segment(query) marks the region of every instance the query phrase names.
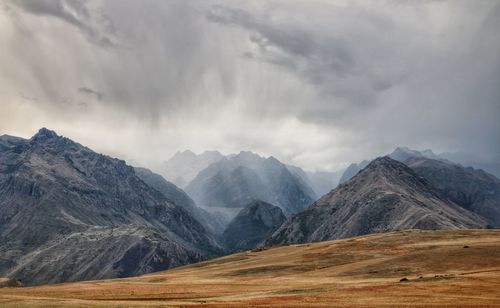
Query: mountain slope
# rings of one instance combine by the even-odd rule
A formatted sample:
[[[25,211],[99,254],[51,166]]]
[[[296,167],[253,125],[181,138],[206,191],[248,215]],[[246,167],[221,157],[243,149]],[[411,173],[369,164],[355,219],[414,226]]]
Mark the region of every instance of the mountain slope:
[[[211,165],[199,173],[197,177],[186,187],[186,191],[200,206],[208,208],[215,207],[224,209],[231,208],[240,208],[253,200],[261,200],[279,206],[287,214],[299,212],[312,203],[315,197],[314,192],[303,179],[291,172],[288,167],[273,157],[265,158],[249,152],[242,152],[229,158],[225,158]]]
[[[203,226],[186,211],[143,182],[125,162],[99,154],[47,129],[42,129],[29,140],[17,139],[8,146],[2,146],[0,153],[0,276],[16,277],[33,284],[129,276],[167,268],[197,261],[220,253],[220,249]]]
[[[219,234],[224,231],[222,224],[217,218],[195,204],[195,202],[181,189],[166,180],[160,175],[155,173],[148,169],[136,167],[134,169],[138,177],[146,183],[146,184],[162,193],[166,198],[175,204],[182,207],[192,215],[196,219],[208,230],[215,234]]]
[[[348,237],[372,233],[409,229],[449,229],[476,228],[484,226],[485,222],[478,216],[440,197],[438,191],[427,181],[421,178],[405,165],[388,157],[383,157],[375,160],[348,182],[338,187],[321,198],[305,211],[290,218],[279,228],[267,242],[269,244],[298,243],[311,242]]]
[[[404,162],[419,175],[430,181],[444,196],[459,205],[481,216],[493,226],[500,227],[500,180],[494,176],[481,170],[477,170],[470,167],[466,167],[448,162],[435,160],[423,157],[411,157]]]
[[[267,238],[284,222],[286,218],[281,209],[268,203],[256,200],[250,203],[240,211],[236,217],[230,222],[223,234],[225,244],[229,251],[247,250],[256,247]]]

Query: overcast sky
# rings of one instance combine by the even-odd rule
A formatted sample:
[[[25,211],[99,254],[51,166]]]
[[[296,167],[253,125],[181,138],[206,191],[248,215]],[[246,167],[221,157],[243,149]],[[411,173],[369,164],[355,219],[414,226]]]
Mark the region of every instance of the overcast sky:
[[[488,160],[500,160],[500,1],[444,1],[392,0],[382,1],[286,0],[247,1],[225,0],[90,0],[86,1],[42,0],[0,0],[0,133],[29,137],[43,125],[101,152],[126,159],[135,164],[150,166],[167,159],[178,150],[191,149],[196,152],[216,149],[225,153],[250,150],[310,169],[335,170],[351,162],[381,155],[400,145],[419,149],[432,148],[437,152],[460,151],[479,155]]]

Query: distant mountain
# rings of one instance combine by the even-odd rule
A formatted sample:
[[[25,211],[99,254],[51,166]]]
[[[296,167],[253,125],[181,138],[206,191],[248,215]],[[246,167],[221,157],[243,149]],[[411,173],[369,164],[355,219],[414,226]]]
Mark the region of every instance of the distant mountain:
[[[404,162],[410,158],[419,157],[423,157],[436,160],[454,164],[459,164],[465,167],[472,167],[476,169],[481,169],[493,175],[498,178],[500,178],[500,163],[488,161],[478,156],[459,152],[448,152],[436,154],[431,150],[418,151],[410,149],[406,147],[397,147],[390,155],[390,157],[399,161]]]
[[[402,162],[406,161],[409,157],[426,157],[428,158],[444,160],[444,159],[435,154],[432,150],[429,149],[421,151],[411,149],[407,147],[397,147],[392,153],[387,156],[393,159]],[[370,163],[370,160],[364,160],[360,163],[354,163],[349,166],[344,172],[340,179],[339,183],[341,184],[346,182],[353,177]]]
[[[430,181],[444,196],[459,205],[471,211],[480,215],[493,226],[500,227],[500,180],[494,176],[482,170],[477,170],[470,167],[464,167],[458,164],[454,164],[450,162],[435,160],[423,157],[410,157],[404,162],[419,175]]]
[[[249,250],[256,247],[272,234],[285,220],[286,218],[281,209],[268,203],[261,201],[253,201],[243,208],[233,220],[229,224],[222,237],[225,239],[225,245],[229,251]]]
[[[341,238],[379,232],[384,232],[408,229],[455,229],[484,227],[486,223],[482,218],[444,198],[431,183],[417,175],[414,171],[402,163],[387,157],[376,159],[350,180],[330,192],[321,198],[306,210],[291,217],[267,240],[267,244],[279,244],[311,242]]]
[[[339,184],[342,184],[346,182],[356,175],[360,171],[367,166],[370,162],[371,161],[365,160],[359,163],[353,163],[347,167],[347,168],[343,173],[341,177],[340,176]]]
[[[168,161],[159,170],[163,177],[181,188],[186,188],[193,179],[197,176],[199,172],[205,169],[214,162],[218,162],[224,158],[231,159],[240,155],[234,154],[223,156],[219,151],[207,151],[198,155],[189,150],[178,152]],[[308,186],[312,188],[316,196],[320,196],[334,188],[338,185],[342,172],[306,172],[298,166],[286,165],[290,172],[302,180]],[[253,154],[254,153],[242,151],[245,153]],[[242,164],[251,163],[248,160],[247,162]]]
[[[316,196],[311,187],[299,176],[295,174],[286,166],[273,157],[265,158],[250,152],[242,152],[229,158],[225,158],[213,164],[201,171],[198,175],[186,188],[186,192],[202,207],[223,209],[238,208],[254,200],[260,200],[279,206],[287,214],[296,213],[304,209],[313,202]]]
[[[207,167],[211,164],[220,160],[225,157],[217,151],[206,151],[198,155],[189,150],[182,152],[178,152],[163,165],[160,171],[163,176],[178,186],[184,188],[196,177],[199,172]]]
[[[162,193],[166,198],[175,204],[184,208],[208,230],[215,234],[221,234],[224,230],[222,223],[218,218],[196,205],[194,201],[181,189],[174,184],[167,181],[160,175],[152,172],[150,169],[135,167],[134,169],[137,176],[145,182],[146,184]]]
[[[403,162],[410,158],[415,157],[425,157],[438,160],[443,159],[437,155],[431,150],[429,149],[421,151],[411,149],[407,147],[398,147],[388,156],[397,161]]]
[[[0,276],[22,279],[24,284],[34,284],[130,276],[160,270],[201,260],[221,253],[221,249],[205,228],[183,208],[148,185],[136,175],[135,171],[123,161],[99,154],[50,130],[42,129],[29,140],[2,136],[0,142]]]

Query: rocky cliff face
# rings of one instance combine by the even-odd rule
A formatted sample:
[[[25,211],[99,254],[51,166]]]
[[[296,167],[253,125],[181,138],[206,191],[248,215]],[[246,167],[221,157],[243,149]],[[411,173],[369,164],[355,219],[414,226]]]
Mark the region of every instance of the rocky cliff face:
[[[364,169],[349,181],[333,190],[321,198],[308,209],[288,219],[268,240],[268,244],[300,243],[327,240],[380,232],[384,232],[407,229],[446,229],[477,228],[485,226],[486,222],[475,214],[442,197],[438,190],[433,187],[431,183],[420,177],[412,170],[405,165],[388,157],[382,157],[373,161]]]
[[[281,209],[268,203],[261,201],[253,201],[243,208],[233,220],[229,224],[223,235],[225,245],[229,251],[249,250],[256,247],[260,244],[267,238],[284,222],[286,218]]]
[[[202,225],[185,210],[142,181],[130,166],[123,161],[98,154],[83,146],[46,129],[42,129],[29,140],[1,136],[0,157],[0,276],[20,278],[25,284],[33,284],[129,276],[167,268],[197,261],[221,253],[220,248]]]
[[[442,194],[446,198],[471,211],[482,216],[490,224],[496,227],[500,227],[500,180],[494,176],[482,170],[477,170],[470,167],[465,167],[445,161],[440,161],[423,157],[411,157],[404,162],[419,175],[430,181]]]

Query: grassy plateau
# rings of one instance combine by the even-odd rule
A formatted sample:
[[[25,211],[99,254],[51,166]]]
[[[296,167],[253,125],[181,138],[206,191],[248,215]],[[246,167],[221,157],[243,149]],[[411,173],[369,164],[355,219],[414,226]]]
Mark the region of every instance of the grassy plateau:
[[[350,307],[354,306],[377,307],[413,306],[424,307],[500,307],[500,230],[406,231],[371,235],[333,241],[257,249],[170,270],[132,278],[82,282],[32,287],[0,287],[0,307],[44,307],[65,306],[74,307],[173,306],[288,307]]]

